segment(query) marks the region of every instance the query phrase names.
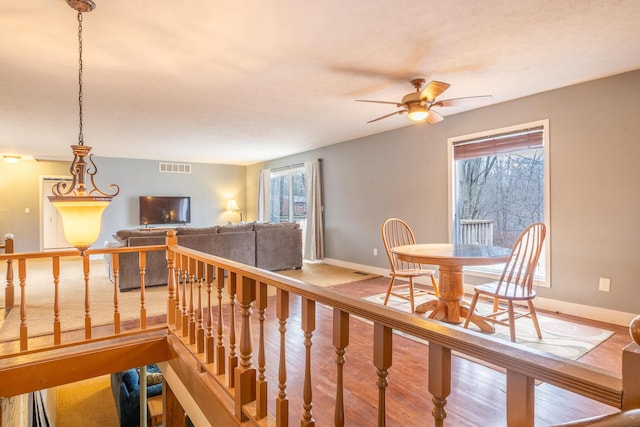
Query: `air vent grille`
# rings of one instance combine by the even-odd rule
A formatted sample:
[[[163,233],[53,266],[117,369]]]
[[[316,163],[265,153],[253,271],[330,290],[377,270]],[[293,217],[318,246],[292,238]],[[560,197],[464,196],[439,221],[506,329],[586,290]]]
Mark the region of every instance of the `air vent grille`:
[[[159,162],[159,171],[162,173],[178,173],[191,174],[191,164],[175,163]]]

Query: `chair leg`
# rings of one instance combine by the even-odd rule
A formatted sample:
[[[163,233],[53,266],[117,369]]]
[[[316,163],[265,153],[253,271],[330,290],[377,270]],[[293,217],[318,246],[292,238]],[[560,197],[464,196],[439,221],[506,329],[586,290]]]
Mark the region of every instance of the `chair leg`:
[[[539,325],[537,315],[533,303],[530,299],[529,301],[527,301],[529,309],[530,315],[532,319],[538,338],[542,338],[541,330]]]
[[[410,292],[409,296],[410,300],[411,312],[413,314],[415,314],[415,309],[414,292],[414,288],[413,277],[409,277],[409,288]]]
[[[499,299],[498,297],[494,297],[493,310],[494,313],[498,311],[499,307]]]
[[[395,280],[395,276],[391,274],[391,278],[385,298],[384,303],[385,307],[387,305],[390,297],[391,291],[392,291]]]
[[[435,294],[435,295],[438,299],[440,296],[440,294],[439,289],[437,283],[433,274],[429,277],[431,277],[432,286],[434,290]]]
[[[478,300],[479,296],[479,292],[475,292],[470,305],[469,308],[468,314],[467,316],[463,328],[468,328],[470,322],[476,307]]]
[[[516,342],[515,325],[515,318],[514,307],[513,303],[510,299],[508,302],[508,314],[510,333],[510,337],[511,341],[515,343]]]

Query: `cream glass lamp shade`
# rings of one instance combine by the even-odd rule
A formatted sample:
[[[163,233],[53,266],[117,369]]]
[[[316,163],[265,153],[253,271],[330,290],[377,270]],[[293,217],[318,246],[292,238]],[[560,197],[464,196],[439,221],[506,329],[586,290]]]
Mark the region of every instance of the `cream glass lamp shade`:
[[[421,121],[427,118],[427,117],[429,113],[426,107],[419,105],[421,106],[415,106],[411,107],[408,113],[408,116],[410,120],[415,121]]]
[[[232,199],[228,201],[227,208],[228,211],[238,211],[240,210],[238,205],[236,201]]]
[[[65,237],[69,243],[83,252],[98,239],[101,228],[101,220],[103,212],[109,204],[110,200],[87,200],[76,198],[76,200],[68,200],[52,201],[52,205],[60,212],[62,218]]]

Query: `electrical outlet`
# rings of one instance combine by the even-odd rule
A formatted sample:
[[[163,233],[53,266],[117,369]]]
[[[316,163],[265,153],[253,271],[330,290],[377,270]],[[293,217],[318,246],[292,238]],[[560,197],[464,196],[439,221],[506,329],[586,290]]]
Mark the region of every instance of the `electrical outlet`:
[[[379,255],[378,254],[377,248],[374,248],[373,251],[373,255],[375,256]]]
[[[599,281],[599,290],[605,292],[610,292],[610,279],[608,278],[600,278]]]

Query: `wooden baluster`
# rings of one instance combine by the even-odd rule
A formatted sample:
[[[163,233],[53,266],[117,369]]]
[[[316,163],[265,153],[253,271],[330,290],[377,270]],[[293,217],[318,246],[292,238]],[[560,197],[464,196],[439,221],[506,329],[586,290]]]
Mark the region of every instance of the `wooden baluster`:
[[[238,358],[236,352],[235,310],[236,286],[236,280],[237,276],[235,272],[229,272],[228,277],[228,290],[230,301],[229,307],[230,311],[229,345],[230,351],[228,358],[228,367],[227,371],[229,388],[234,388],[235,384],[235,380],[234,371],[238,364]]]
[[[20,350],[24,351],[28,349],[28,331],[27,327],[26,290],[26,259],[20,258],[18,261],[18,271],[19,283],[21,295],[20,318]]]
[[[388,377],[388,370],[392,364],[392,329],[379,323],[374,323],[373,363],[376,368],[377,378],[377,385],[379,390],[377,426],[381,427],[386,425],[386,388],[388,385],[387,375]]]
[[[182,277],[183,281],[182,292],[182,314],[181,312],[182,337],[188,336],[189,319],[188,315],[187,302],[187,298],[186,294],[187,290],[187,286],[190,278],[190,275],[187,256],[181,255],[182,259],[181,263],[182,267]]]
[[[207,302],[207,307],[206,311],[207,319],[207,330],[205,344],[205,363],[210,364],[214,363],[214,348],[213,325],[213,312],[211,296],[214,278],[214,266],[211,264],[206,264]]]
[[[506,386],[507,406],[506,410],[507,414],[507,425],[512,426],[533,427],[535,418],[534,414],[535,402],[535,382],[533,378],[511,370],[507,370],[507,382]]]
[[[112,253],[113,284],[113,290],[114,298],[113,296],[114,308],[114,334],[120,334],[121,330],[119,304],[118,294],[119,282],[119,253]]]
[[[202,290],[205,280],[204,262],[197,262],[198,280],[197,282],[198,286],[198,292],[197,311],[196,322],[197,322],[195,339],[196,343],[196,353],[199,354],[204,352],[204,333],[203,318],[202,295]]]
[[[349,314],[334,307],[333,314],[333,343],[335,347],[337,371],[336,386],[336,399],[334,419],[334,425],[340,427],[344,426],[345,419],[344,410],[344,393],[343,368],[346,360],[344,356],[346,352],[346,348],[349,344]]]
[[[177,332],[181,331],[182,325],[181,295],[182,277],[182,258],[179,254],[175,259],[176,269],[176,299],[175,322],[175,331]]]
[[[172,230],[167,233],[166,245],[169,247],[166,252],[167,265],[168,269],[167,286],[168,293],[167,314],[167,325],[174,325],[176,320],[176,303],[177,303],[175,286],[176,287],[175,277],[176,273],[175,268],[175,254],[171,247],[176,246],[177,242],[176,232]]]
[[[286,325],[289,314],[289,292],[281,289],[277,289],[276,310],[276,315],[279,321],[280,342],[279,349],[278,387],[278,396],[276,400],[276,427],[287,427],[289,415],[289,401],[287,397],[286,388],[287,375],[286,366]]]
[[[52,264],[54,287],[54,341],[54,345],[58,345],[61,344],[61,336],[60,313],[59,286],[60,268],[60,258],[56,256],[52,258]]]
[[[8,259],[7,262],[6,278],[5,299],[5,308],[8,309],[12,308],[14,305],[14,284],[13,263],[13,259]],[[5,248],[4,250],[5,254],[9,254],[14,253],[14,240],[12,234],[5,234]]]
[[[92,323],[90,311],[90,295],[89,284],[90,278],[90,268],[89,257],[86,253],[83,257],[83,267],[85,287],[85,339],[91,339],[92,335]]]
[[[224,286],[224,269],[217,267],[216,270],[216,283],[218,303],[217,334],[216,350],[215,363],[216,363],[215,370],[216,375],[221,375],[225,374],[225,348],[223,338],[224,323],[223,318],[222,302]]]
[[[145,251],[139,252],[140,285],[140,329],[146,329],[146,321],[145,292],[146,263],[146,258],[147,252]]]
[[[305,359],[304,385],[303,388],[303,416],[300,423],[301,427],[315,426],[315,421],[312,414],[312,391],[311,368],[311,351],[313,331],[315,330],[315,301],[302,297],[302,330],[304,331]]]
[[[256,298],[256,280],[247,277],[241,276],[237,296],[241,314],[240,325],[240,340],[239,344],[240,360],[240,365],[234,370],[235,398],[235,410],[236,418],[242,421],[249,419],[242,410],[243,405],[256,400],[256,369],[252,367],[253,363],[252,332],[251,323],[252,305]]]
[[[266,317],[265,315],[267,306],[267,294],[268,288],[266,283],[260,282],[257,289],[256,301],[256,305],[259,315],[259,338],[258,361],[258,371],[256,403],[256,419],[261,419],[267,416],[267,395],[268,385],[265,374],[266,366],[265,341],[265,329],[264,325]]]
[[[429,342],[429,354],[428,361],[429,367],[428,371],[429,385],[429,390],[432,395],[432,401],[434,405],[432,412],[435,422],[435,427],[443,427],[446,416],[445,406],[447,401],[446,399],[450,393],[451,389],[451,349],[442,346],[432,342]]]
[[[196,338],[196,315],[194,303],[194,284],[198,279],[197,277],[196,260],[190,257],[189,262],[190,275],[189,286],[189,315],[188,334],[189,344],[191,345],[195,344]]]

